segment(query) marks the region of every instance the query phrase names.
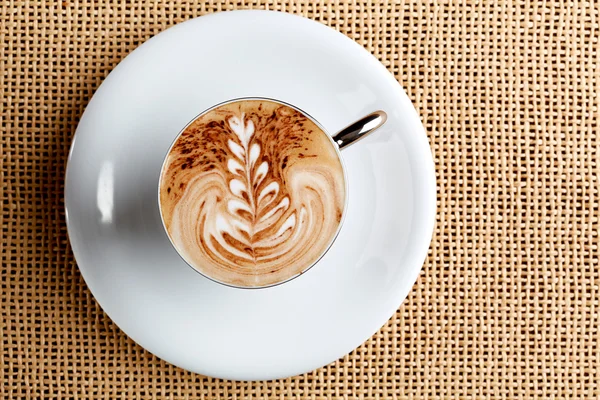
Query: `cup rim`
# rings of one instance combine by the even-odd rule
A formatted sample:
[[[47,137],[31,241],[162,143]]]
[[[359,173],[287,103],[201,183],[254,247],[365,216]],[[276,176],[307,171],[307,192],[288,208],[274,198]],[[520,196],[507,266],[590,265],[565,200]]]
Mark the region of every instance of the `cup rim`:
[[[329,251],[338,237],[345,220],[348,206],[349,197],[347,173],[346,167],[342,156],[340,147],[333,139],[330,133],[311,115],[298,107],[284,101],[272,98],[259,96],[249,96],[245,97],[238,97],[220,102],[206,109],[195,116],[183,127],[175,137],[164,155],[159,174],[157,189],[158,204],[161,223],[163,230],[176,253],[184,262],[187,266],[202,276],[216,283],[232,288],[249,290],[266,289],[282,285],[296,279],[313,268]],[[196,268],[183,256],[171,237],[167,229],[162,211],[161,194],[161,189],[164,169],[172,149],[186,129],[199,118],[217,108],[228,104],[240,101],[250,101],[252,100],[262,100],[277,103],[291,108],[299,112],[312,121],[327,137],[333,147],[342,167],[342,173],[344,181],[344,204],[341,218],[336,231],[330,240],[324,251],[306,268],[284,280],[271,284],[260,286],[241,286],[221,281],[203,272]]]

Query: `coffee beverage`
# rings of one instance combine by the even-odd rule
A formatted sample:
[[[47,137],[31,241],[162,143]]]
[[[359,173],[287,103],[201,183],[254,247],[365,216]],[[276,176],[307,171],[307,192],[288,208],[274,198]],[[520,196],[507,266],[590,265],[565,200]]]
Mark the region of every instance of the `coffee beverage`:
[[[337,235],[345,208],[346,189],[344,171],[336,145],[324,131],[302,112],[278,102],[261,99],[246,99],[223,104],[202,114],[184,129],[169,151],[161,172],[159,197],[161,214],[166,230],[174,246],[187,263],[209,278],[237,287],[263,287],[286,281],[311,267],[326,251]]]

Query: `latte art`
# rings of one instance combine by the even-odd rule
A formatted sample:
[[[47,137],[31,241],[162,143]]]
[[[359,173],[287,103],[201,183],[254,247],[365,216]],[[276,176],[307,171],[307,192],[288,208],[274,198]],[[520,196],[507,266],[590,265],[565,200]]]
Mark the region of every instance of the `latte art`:
[[[284,281],[306,270],[320,258],[337,234],[345,205],[345,185],[343,168],[333,142],[312,120],[293,108],[268,100],[243,100],[219,106],[199,117],[184,130],[171,149],[162,171],[160,186],[160,202],[163,221],[173,244],[187,262],[207,276],[227,284],[251,287],[266,286]]]

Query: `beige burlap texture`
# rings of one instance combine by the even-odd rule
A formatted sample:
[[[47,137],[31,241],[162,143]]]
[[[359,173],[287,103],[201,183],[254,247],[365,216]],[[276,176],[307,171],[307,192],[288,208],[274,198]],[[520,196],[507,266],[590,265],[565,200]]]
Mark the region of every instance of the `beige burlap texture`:
[[[600,398],[600,349],[599,182],[600,154],[598,133],[600,78],[599,7],[592,2],[382,1],[318,2],[302,1],[97,1],[93,2],[0,0],[0,185],[1,209],[0,326],[0,399],[179,399],[464,398]],[[303,15],[333,27],[363,45],[397,77],[420,113],[434,154],[438,189],[436,229],[421,275],[407,299],[394,316],[377,334],[348,356],[306,375],[270,382],[231,382],[195,375],[161,361],[128,339],[102,311],[83,282],[68,244],[63,211],[63,176],[67,154],[78,120],[95,90],[120,60],[148,38],[181,21],[212,12],[245,8],[265,8]]]

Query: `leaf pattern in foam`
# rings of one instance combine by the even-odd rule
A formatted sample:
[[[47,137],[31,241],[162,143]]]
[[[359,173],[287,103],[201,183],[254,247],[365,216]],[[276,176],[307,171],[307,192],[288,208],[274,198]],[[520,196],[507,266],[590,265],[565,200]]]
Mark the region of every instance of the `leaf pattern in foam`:
[[[252,121],[245,121],[245,114],[240,117],[233,117],[228,120],[229,126],[236,136],[237,140],[229,139],[228,146],[235,158],[230,158],[227,163],[228,170],[236,177],[229,181],[230,192],[236,197],[228,201],[227,209],[230,214],[241,217],[246,222],[235,224],[224,224],[223,230],[232,236],[249,246],[249,251],[253,253],[256,244],[257,234],[264,231],[280,221],[281,217],[290,206],[290,200],[286,195],[279,202],[275,203],[280,190],[279,184],[274,180],[269,181],[271,170],[268,162],[264,161],[257,165],[261,155],[261,146],[257,143],[252,143],[255,131],[255,127]],[[276,240],[292,233],[296,225],[296,217],[294,213],[281,223],[280,227],[273,236],[267,240]],[[247,240],[240,237],[239,231],[245,232],[248,238]]]

